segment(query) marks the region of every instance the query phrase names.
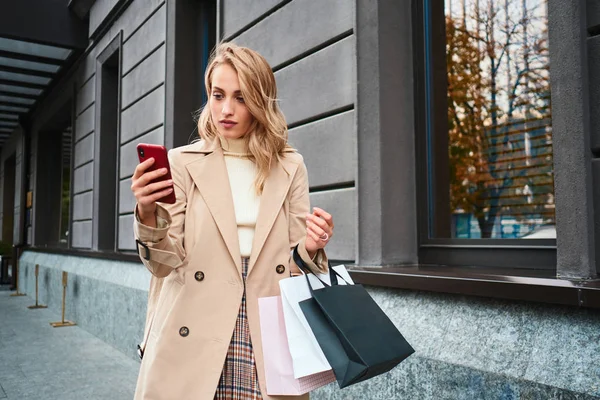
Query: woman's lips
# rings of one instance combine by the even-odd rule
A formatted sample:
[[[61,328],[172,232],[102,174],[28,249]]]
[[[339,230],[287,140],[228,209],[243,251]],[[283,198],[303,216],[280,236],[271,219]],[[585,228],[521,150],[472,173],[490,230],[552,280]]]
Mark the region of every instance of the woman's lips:
[[[224,120],[225,121],[220,121],[220,124],[226,129],[230,129],[234,127],[234,126],[238,124],[236,122]]]

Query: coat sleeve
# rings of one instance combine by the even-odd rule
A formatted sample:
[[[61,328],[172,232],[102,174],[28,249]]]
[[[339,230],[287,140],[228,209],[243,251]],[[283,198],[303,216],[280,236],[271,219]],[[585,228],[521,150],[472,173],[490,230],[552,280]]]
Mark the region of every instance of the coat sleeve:
[[[186,194],[181,167],[174,158],[172,149],[169,153],[169,160],[176,200],[175,204],[157,203],[156,211],[157,227],[153,228],[140,223],[138,216],[137,203],[135,208],[134,229],[135,239],[142,243],[137,245],[140,259],[153,275],[160,278],[165,277],[175,268],[181,265],[185,256],[184,239],[184,225],[187,202]]]
[[[297,245],[299,254],[305,263],[313,273],[324,273],[328,271],[328,260],[324,250],[320,249],[313,259],[310,258],[305,246],[306,233],[306,216],[310,211],[309,187],[307,170],[303,161],[301,160],[292,183],[291,190],[289,208],[289,227],[290,251]],[[290,268],[292,275],[300,274],[299,268],[293,260],[290,252]]]

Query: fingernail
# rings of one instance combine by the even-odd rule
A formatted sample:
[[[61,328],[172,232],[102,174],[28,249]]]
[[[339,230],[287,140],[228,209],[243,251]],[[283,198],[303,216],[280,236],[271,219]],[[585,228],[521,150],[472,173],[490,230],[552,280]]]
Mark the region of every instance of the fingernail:
[[[166,173],[167,171],[167,169],[166,168],[162,168],[161,171],[162,173]]]

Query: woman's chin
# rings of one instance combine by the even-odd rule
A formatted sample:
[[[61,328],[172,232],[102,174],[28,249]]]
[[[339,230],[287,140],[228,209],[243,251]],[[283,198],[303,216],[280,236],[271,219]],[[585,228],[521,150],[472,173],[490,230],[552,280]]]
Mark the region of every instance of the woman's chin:
[[[227,131],[219,131],[219,132],[224,139],[229,139],[231,140],[238,139],[244,136],[244,134],[243,133]]]

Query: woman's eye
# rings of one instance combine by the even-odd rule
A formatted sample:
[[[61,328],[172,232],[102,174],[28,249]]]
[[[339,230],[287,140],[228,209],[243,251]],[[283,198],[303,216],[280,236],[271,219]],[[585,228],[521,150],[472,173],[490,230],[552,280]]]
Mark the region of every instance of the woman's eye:
[[[244,103],[244,98],[242,97],[238,97],[236,98],[238,102],[243,103]]]
[[[218,93],[213,93],[213,97],[218,100],[221,100],[223,98],[222,94]]]

